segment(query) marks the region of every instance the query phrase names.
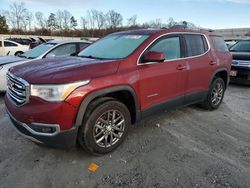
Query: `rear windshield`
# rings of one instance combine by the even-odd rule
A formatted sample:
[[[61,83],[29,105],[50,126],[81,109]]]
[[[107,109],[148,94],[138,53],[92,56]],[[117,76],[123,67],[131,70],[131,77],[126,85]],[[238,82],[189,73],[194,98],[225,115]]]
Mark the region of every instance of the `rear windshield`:
[[[223,38],[218,36],[210,36],[211,40],[212,40],[213,44],[215,50],[221,52],[227,52],[229,51],[227,46]]]
[[[250,41],[239,41],[239,42],[235,44],[235,45],[230,48],[230,51],[235,52],[250,52]]]

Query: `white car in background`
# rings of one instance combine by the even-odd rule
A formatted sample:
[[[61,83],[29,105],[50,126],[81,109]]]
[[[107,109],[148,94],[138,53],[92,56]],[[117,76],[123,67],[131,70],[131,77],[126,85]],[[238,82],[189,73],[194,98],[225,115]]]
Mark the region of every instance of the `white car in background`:
[[[9,68],[18,65],[29,62],[29,61],[34,60],[46,58],[58,57],[67,56],[74,56],[76,55],[85,48],[91,44],[91,42],[87,41],[58,41],[54,40],[40,45],[18,56],[8,56],[0,57],[0,92],[2,92],[6,91],[7,85],[6,74]]]
[[[0,41],[0,56],[4,56],[8,55],[6,56],[13,55],[19,55],[29,50],[29,46],[27,45],[23,45],[18,43],[14,41],[8,40],[2,40],[4,41]]]

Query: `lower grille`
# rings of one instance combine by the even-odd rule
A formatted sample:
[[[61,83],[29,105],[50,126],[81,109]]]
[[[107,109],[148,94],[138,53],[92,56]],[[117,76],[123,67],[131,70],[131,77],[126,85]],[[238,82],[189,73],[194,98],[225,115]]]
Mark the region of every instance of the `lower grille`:
[[[27,103],[29,99],[29,85],[26,81],[22,79],[17,77],[9,72],[7,74],[7,93],[8,97],[12,100],[15,105],[20,106],[21,106]]]

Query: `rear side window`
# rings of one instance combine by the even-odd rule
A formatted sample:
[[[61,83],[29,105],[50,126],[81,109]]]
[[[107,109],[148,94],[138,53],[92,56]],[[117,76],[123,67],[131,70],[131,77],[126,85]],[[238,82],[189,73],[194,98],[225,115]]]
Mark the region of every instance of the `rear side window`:
[[[184,36],[186,43],[186,52],[188,57],[193,56],[195,56],[203,54],[208,50],[208,46],[205,37],[201,35],[191,34],[185,34]]]
[[[5,47],[18,46],[15,44],[10,42],[4,41],[4,45]]]
[[[223,52],[227,52],[229,51],[227,46],[223,38],[218,36],[210,36],[211,39],[213,43],[213,45],[216,51]]]

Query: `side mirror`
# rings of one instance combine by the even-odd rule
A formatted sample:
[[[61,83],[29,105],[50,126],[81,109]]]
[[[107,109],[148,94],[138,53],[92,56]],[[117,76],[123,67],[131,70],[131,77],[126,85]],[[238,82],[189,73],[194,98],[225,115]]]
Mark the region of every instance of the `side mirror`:
[[[164,53],[159,52],[155,52],[151,51],[153,52],[148,52],[144,55],[142,59],[142,63],[151,62],[163,62],[166,58]]]

